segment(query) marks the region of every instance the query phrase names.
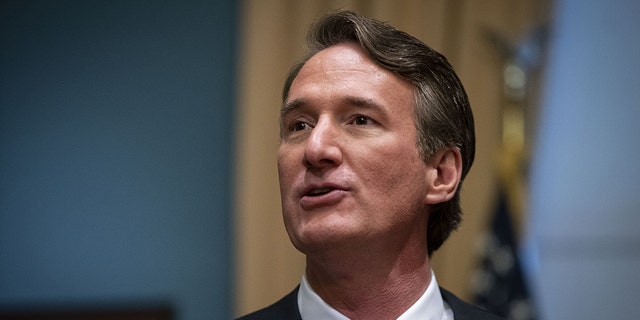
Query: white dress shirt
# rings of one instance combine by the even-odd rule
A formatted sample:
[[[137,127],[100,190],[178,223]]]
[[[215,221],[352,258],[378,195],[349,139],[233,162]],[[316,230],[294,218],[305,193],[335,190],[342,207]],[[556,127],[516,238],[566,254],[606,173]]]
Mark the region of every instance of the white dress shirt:
[[[433,270],[430,283],[423,295],[408,309],[396,320],[454,320],[453,313],[450,307],[444,302],[440,293]],[[303,275],[297,298],[298,307],[303,320],[348,320],[348,318],[322,300],[313,290],[309,284],[305,276]]]

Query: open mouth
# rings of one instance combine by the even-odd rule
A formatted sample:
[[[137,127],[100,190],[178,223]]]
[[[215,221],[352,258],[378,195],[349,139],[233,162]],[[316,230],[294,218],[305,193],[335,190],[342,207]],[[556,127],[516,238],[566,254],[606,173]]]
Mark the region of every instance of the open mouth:
[[[312,189],[308,194],[308,196],[318,196],[326,194],[335,189],[331,187],[322,187],[324,188],[320,188]]]
[[[304,191],[299,199],[301,207],[305,210],[312,210],[329,207],[337,204],[343,200],[347,195],[346,189],[340,185],[328,183],[322,184],[310,185]]]

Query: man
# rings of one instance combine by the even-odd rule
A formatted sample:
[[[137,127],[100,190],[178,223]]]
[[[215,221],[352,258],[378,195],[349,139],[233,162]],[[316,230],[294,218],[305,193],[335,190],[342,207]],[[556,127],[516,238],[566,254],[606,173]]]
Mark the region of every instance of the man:
[[[306,269],[299,287],[275,304],[244,317],[251,319],[495,319],[492,315],[466,304],[438,286],[430,265],[430,258],[460,222],[459,188],[473,161],[475,142],[472,114],[464,88],[445,58],[413,37],[378,21],[347,11],[341,11],[329,15],[315,24],[309,34],[309,57],[293,68],[285,84],[281,112],[281,142],[278,153],[278,165],[284,221],[289,237],[296,248],[306,255]]]

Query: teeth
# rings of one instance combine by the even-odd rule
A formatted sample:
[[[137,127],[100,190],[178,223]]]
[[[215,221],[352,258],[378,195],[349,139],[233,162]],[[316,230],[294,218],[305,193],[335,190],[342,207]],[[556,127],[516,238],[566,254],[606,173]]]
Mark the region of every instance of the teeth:
[[[330,192],[333,188],[327,187],[323,188],[313,189],[310,193],[311,197],[312,196],[323,194]]]

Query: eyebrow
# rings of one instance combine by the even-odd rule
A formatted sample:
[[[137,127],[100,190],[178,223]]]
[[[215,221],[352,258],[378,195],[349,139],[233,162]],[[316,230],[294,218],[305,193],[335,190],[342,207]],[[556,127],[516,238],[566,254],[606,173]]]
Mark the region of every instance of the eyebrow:
[[[381,111],[384,111],[386,108],[381,104],[374,100],[370,98],[357,97],[353,96],[346,96],[342,101],[344,104],[361,107],[367,109],[373,109]]]
[[[280,114],[280,118],[282,119],[288,114],[295,110],[300,108],[307,103],[306,99],[293,99],[295,100],[288,101],[281,107]]]
[[[340,105],[347,105],[361,107],[367,109],[372,109],[376,110],[385,111],[386,109],[384,106],[370,98],[366,98],[353,96],[344,96],[340,101]],[[291,112],[304,106],[309,103],[307,99],[301,98],[300,99],[296,99],[286,102],[282,107],[280,111],[280,115],[281,119]]]

